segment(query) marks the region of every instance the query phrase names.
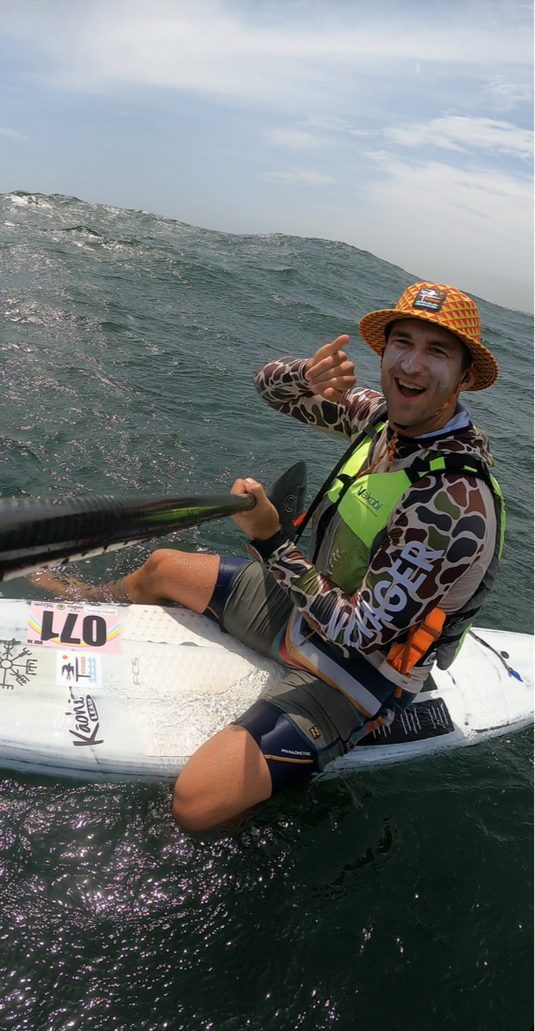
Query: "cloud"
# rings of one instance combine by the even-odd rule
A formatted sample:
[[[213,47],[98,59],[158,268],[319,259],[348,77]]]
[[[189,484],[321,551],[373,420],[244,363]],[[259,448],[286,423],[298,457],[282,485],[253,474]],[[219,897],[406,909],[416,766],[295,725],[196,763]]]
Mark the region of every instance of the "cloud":
[[[353,122],[348,120],[335,117],[324,118],[320,118],[316,116],[311,116],[307,121],[307,125],[317,130],[322,130],[330,132],[355,132]],[[364,131],[362,135],[368,135],[368,131]]]
[[[269,129],[265,131],[264,136],[268,144],[279,147],[295,151],[300,151],[325,146],[325,141],[320,138],[316,135],[300,129],[294,128],[282,127]]]
[[[368,152],[367,156],[382,170],[386,181],[379,182],[376,176],[368,188],[369,192],[388,190],[390,200],[409,202],[419,211],[425,206],[436,209],[439,201],[444,211],[453,212],[465,219],[467,215],[487,223],[495,219],[510,220],[512,227],[515,223],[524,224],[526,217],[532,218],[531,206],[533,197],[532,181],[530,176],[517,177],[474,165],[461,169],[437,162],[407,163],[384,151]]]
[[[267,182],[292,186],[313,186],[330,185],[334,184],[336,180],[324,174],[306,170],[296,170],[292,171],[276,171],[259,173],[257,178]]]
[[[46,54],[47,64],[38,70],[54,85],[85,91],[108,90],[116,84],[151,86],[187,90],[260,101],[270,106],[303,110],[304,101],[323,109],[325,97],[342,96],[355,100],[351,84],[362,67],[383,78],[398,74],[393,62],[425,66],[475,67],[488,70],[508,62],[519,67],[532,65],[528,32],[518,31],[518,18],[495,20],[490,15],[501,6],[487,2],[483,18],[476,4],[463,3],[462,23],[448,10],[443,16],[439,7],[432,19],[399,12],[395,6],[383,3],[388,23],[375,6],[363,11],[361,5],[319,3],[308,5],[305,18],[303,5],[274,4],[270,5],[241,4],[227,0],[153,0],[149,6],[142,0],[86,0],[82,5],[59,0],[25,0],[25,4],[5,0],[2,13],[4,33],[31,41],[33,54]]]
[[[531,81],[527,81],[523,83],[507,80],[504,75],[499,75],[490,81],[483,84],[482,88],[482,92],[490,98],[496,108],[500,110],[510,110],[517,104],[531,101],[533,94],[533,90]]]
[[[470,149],[481,149],[486,151],[512,155],[522,158],[530,158],[533,153],[533,132],[503,121],[496,121],[488,118],[453,115],[444,115],[429,122],[404,126],[387,127],[384,131],[385,136],[404,146],[434,146],[445,149],[463,151]]]
[[[512,305],[527,308],[532,281],[532,234],[529,230],[533,220],[533,184],[530,176],[513,176],[474,165],[461,169],[437,162],[405,162],[384,151],[367,154],[376,167],[376,175],[363,191],[364,199],[359,218],[360,245],[383,255],[422,276],[463,285],[484,297],[505,298],[508,293]]]
[[[18,132],[4,127],[0,127],[0,136],[4,136],[19,140],[27,140],[28,137]]]

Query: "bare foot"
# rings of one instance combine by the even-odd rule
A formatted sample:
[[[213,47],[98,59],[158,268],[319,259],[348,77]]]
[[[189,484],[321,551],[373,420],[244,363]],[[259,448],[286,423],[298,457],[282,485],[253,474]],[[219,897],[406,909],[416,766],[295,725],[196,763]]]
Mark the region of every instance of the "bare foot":
[[[88,600],[98,602],[109,602],[132,603],[132,599],[125,590],[122,579],[93,587],[79,579],[59,570],[46,569],[28,575],[27,578],[29,582],[47,591],[56,599],[63,599],[75,601]]]

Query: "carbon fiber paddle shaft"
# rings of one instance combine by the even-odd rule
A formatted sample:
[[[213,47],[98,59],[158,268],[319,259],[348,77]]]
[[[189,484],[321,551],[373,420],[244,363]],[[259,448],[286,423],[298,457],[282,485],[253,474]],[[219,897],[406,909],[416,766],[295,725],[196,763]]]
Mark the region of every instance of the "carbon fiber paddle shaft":
[[[69,562],[191,527],[207,521],[251,510],[256,504],[254,496],[221,494],[186,498],[155,498],[109,497],[61,499],[54,500],[14,499],[0,500],[0,580],[7,580],[50,565]]]

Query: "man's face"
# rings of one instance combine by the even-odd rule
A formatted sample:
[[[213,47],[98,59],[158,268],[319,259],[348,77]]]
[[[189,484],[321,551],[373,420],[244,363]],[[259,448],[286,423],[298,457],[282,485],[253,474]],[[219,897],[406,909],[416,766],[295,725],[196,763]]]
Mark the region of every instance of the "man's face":
[[[456,389],[464,375],[463,368],[465,349],[460,340],[449,331],[424,320],[410,318],[397,320],[392,325],[381,363],[381,387],[387,403],[389,423],[402,427],[405,435],[412,436],[440,429],[451,417],[455,409],[456,399],[438,416],[438,411]],[[467,389],[473,383],[473,372],[466,374],[460,389]]]

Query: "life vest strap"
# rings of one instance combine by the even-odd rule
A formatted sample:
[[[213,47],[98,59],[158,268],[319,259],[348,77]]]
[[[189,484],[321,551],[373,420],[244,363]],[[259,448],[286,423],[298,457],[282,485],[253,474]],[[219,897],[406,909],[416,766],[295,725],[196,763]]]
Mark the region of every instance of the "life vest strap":
[[[409,675],[412,668],[427,652],[436,640],[440,637],[446,616],[445,612],[437,606],[431,610],[422,622],[410,628],[405,642],[397,642],[392,645],[387,656],[387,661],[389,665],[403,675]]]
[[[427,457],[418,458],[409,466],[403,469],[411,483],[415,483],[426,475],[435,474],[452,473],[470,475],[482,479],[492,488],[491,476],[487,465],[479,457],[470,455],[451,453],[447,452],[431,460]]]

